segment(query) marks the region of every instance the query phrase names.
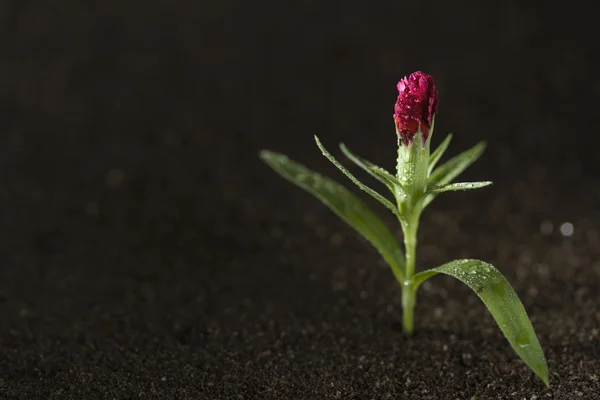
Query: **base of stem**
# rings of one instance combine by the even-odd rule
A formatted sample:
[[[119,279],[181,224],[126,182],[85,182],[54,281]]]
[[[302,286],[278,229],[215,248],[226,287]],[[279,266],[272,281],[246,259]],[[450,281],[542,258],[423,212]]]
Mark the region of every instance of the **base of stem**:
[[[403,330],[405,334],[409,336],[413,334],[414,330],[414,319],[415,297],[415,292],[411,284],[405,284],[402,291],[403,322]]]

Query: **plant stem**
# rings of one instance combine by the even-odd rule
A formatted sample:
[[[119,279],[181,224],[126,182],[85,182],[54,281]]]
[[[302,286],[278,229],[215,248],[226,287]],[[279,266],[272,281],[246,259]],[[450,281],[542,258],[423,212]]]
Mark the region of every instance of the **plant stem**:
[[[406,335],[411,336],[414,330],[414,316],[415,298],[415,294],[411,283],[404,283],[402,290],[403,324],[403,329]]]
[[[403,228],[405,248],[406,265],[405,278],[402,287],[403,326],[403,330],[407,335],[411,335],[414,330],[414,310],[416,302],[416,291],[412,279],[415,273],[416,257],[417,234],[420,212],[420,210],[413,208],[411,214]]]
[[[424,206],[424,196],[428,182],[428,169],[430,154],[429,149],[430,143],[426,138],[423,144],[420,128],[411,145],[404,145],[398,137],[397,177],[403,190],[397,192],[396,199],[400,215],[399,220],[404,234],[405,254],[405,274],[402,286],[403,330],[408,335],[412,335],[414,328],[414,311],[416,300],[416,287],[413,282],[413,277],[415,273],[417,237],[417,233],[420,215]]]

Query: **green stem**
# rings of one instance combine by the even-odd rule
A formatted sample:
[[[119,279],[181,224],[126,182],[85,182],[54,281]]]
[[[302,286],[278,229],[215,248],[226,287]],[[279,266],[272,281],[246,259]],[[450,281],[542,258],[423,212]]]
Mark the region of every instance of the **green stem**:
[[[414,330],[414,319],[415,297],[415,293],[413,289],[412,284],[404,284],[402,291],[403,323],[403,329],[406,335],[411,336]]]
[[[419,208],[413,208],[409,217],[403,227],[405,250],[406,263],[405,280],[402,286],[403,327],[404,331],[407,335],[411,335],[414,330],[414,310],[416,303],[416,288],[413,282],[413,277],[415,272],[416,258],[417,234],[420,212]]]
[[[397,192],[396,200],[400,214],[399,218],[404,235],[405,253],[406,260],[404,281],[402,286],[403,328],[406,335],[412,335],[414,328],[414,311],[416,300],[416,286],[412,280],[415,273],[417,237],[417,233],[420,215],[424,206],[424,194],[427,188],[428,180],[428,169],[430,154],[430,140],[423,143],[420,128],[414,136],[412,144],[406,146],[398,140],[397,177],[403,189]]]

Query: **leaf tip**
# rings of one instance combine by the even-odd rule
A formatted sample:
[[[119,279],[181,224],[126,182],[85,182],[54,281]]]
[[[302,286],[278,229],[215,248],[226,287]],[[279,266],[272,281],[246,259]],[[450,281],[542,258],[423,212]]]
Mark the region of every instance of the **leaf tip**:
[[[548,389],[550,386],[548,371],[548,367],[545,361],[543,363],[539,364],[535,371],[538,376],[543,382]]]
[[[453,137],[453,133],[448,133],[442,142],[446,148],[448,147]]]
[[[314,135],[314,138],[317,145],[324,155],[326,155],[327,152],[321,142],[317,135]]]
[[[271,157],[272,153],[271,151],[264,149],[263,149],[258,152],[259,159],[260,158],[263,160],[265,160]]]

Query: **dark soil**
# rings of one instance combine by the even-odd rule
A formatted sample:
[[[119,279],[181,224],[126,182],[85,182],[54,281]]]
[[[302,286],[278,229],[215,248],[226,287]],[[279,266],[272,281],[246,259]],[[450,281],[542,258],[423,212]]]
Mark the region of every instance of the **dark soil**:
[[[500,3],[415,2],[253,1],[109,1],[105,2],[6,0],[0,2],[0,228],[0,397],[4,399],[590,399],[600,398],[600,161],[597,148],[598,69],[595,11],[572,2],[559,8],[534,9],[514,0]],[[363,156],[392,169],[395,157],[395,135],[391,117],[397,79],[419,68],[435,76],[441,96],[434,145],[450,130],[456,134],[449,152],[455,154],[483,139],[490,143],[484,157],[463,177],[467,180],[491,179],[496,185],[475,192],[441,195],[424,215],[420,233],[420,267],[431,267],[458,257],[480,258],[495,263],[513,284],[527,309],[548,359],[552,382],[549,390],[517,358],[485,308],[467,287],[447,277],[433,278],[419,294],[416,335],[408,340],[401,334],[400,288],[374,250],[310,195],[282,180],[256,158],[260,148],[274,149],[343,182],[345,178],[321,156],[311,137],[316,133],[332,151],[342,141]],[[559,228],[567,221],[575,226],[573,236],[564,236]],[[394,218],[366,199],[394,227]]]

